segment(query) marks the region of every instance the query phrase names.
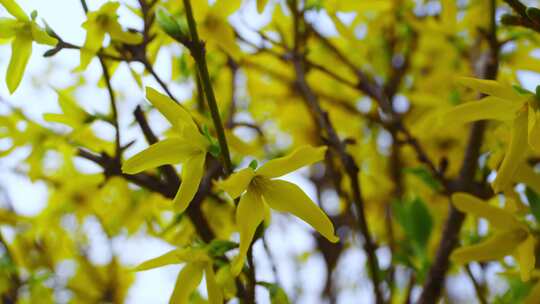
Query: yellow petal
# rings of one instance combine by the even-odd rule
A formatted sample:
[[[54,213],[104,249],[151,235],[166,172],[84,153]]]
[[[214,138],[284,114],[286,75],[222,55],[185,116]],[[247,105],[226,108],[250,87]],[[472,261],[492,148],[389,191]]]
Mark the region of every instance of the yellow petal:
[[[513,122],[511,137],[508,149],[502,163],[492,184],[494,191],[499,192],[505,189],[513,180],[517,168],[518,168],[526,154],[528,145],[527,140],[527,111],[521,111]]]
[[[452,195],[452,202],[457,209],[463,212],[471,214],[478,217],[485,218],[494,228],[504,230],[508,229],[523,228],[523,225],[510,213],[499,208],[494,207],[483,201],[467,193],[456,193]]]
[[[525,184],[532,188],[535,192],[540,193],[540,174],[536,173],[527,163],[523,162],[516,171],[515,176],[514,178],[516,182],[524,183]]]
[[[462,85],[478,91],[484,94],[508,100],[513,102],[522,101],[528,97],[525,96],[520,96],[511,86],[505,85],[493,80],[489,80],[481,79],[466,77],[461,77],[456,81]]]
[[[530,147],[537,152],[540,152],[540,112],[536,110],[529,104],[528,113],[528,142]]]
[[[262,184],[261,191],[265,202],[273,209],[283,212],[288,212],[300,218],[309,224],[331,242],[336,242],[340,240],[334,233],[334,228],[332,223],[326,214],[296,185],[286,181],[278,180],[268,180]]]
[[[0,0],[0,4],[13,16],[22,21],[27,21],[31,20],[29,18],[18,4],[13,0]]]
[[[154,89],[150,87],[146,87],[146,97],[148,100],[169,122],[174,127],[178,130],[182,130],[184,126],[188,126],[191,130],[198,130],[196,125],[193,120],[191,115],[184,107],[177,103],[166,95],[160,93]]]
[[[32,51],[32,41],[30,37],[24,36],[16,36],[11,45],[11,57],[8,68],[6,74],[6,82],[10,93],[12,93],[16,90],[20,83],[22,79],[24,72]]]
[[[84,71],[92,59],[102,46],[103,41],[105,36],[105,32],[102,28],[95,24],[90,24],[87,27],[85,43],[84,44],[80,51],[80,66],[75,70],[80,71]]]
[[[468,102],[455,107],[442,114],[441,124],[445,126],[454,127],[454,126],[480,120],[499,120],[504,121],[513,119],[515,116],[515,112],[519,109],[520,105],[509,101],[494,97],[486,97],[480,100]]]
[[[451,259],[457,263],[464,264],[473,261],[484,261],[497,260],[509,255],[511,255],[518,245],[526,239],[528,234],[525,230],[519,229],[512,230],[507,230],[496,234],[479,244],[459,248],[454,251],[451,256]]]
[[[519,245],[517,249],[518,251],[518,260],[520,267],[520,272],[521,278],[523,282],[529,281],[532,271],[535,267],[535,246],[536,242],[535,237],[529,234],[526,240]]]
[[[269,0],[257,0],[257,12],[261,14],[262,13],[263,13],[265,7],[268,1]]]
[[[534,286],[525,299],[523,303],[526,304],[538,304],[538,299],[540,299],[540,279]]]
[[[260,195],[255,189],[248,188],[248,190],[241,198],[236,211],[236,222],[238,226],[240,234],[240,238],[239,255],[234,259],[231,271],[235,277],[241,272],[248,250],[258,226],[264,219],[264,204]]]
[[[123,31],[121,26],[118,22],[114,21],[109,23],[105,30],[110,34],[111,38],[111,39],[122,42],[128,44],[137,44],[141,43],[143,39],[141,35],[139,33],[127,32]]]
[[[262,175],[269,178],[278,177],[294,171],[300,168],[322,160],[324,159],[325,153],[327,148],[323,146],[324,147],[301,146],[288,155],[287,156],[271,160],[266,163],[256,170],[256,175]]]
[[[218,188],[222,189],[230,195],[234,199],[240,196],[246,189],[249,185],[255,175],[255,171],[249,167],[241,170],[232,174],[225,180],[221,181],[217,183]]]
[[[198,153],[193,156],[183,164],[182,173],[182,179],[181,184],[173,202],[177,212],[183,212],[189,205],[198,190],[204,171],[204,167],[206,155],[206,153]]]
[[[169,302],[171,304],[188,304],[190,295],[192,294],[199,285],[202,279],[203,271],[204,267],[202,263],[188,263],[181,271],[178,276],[172,295]]]
[[[16,30],[19,28],[20,22],[14,19],[8,18],[0,18],[0,38],[4,39],[11,38],[16,35]]]
[[[171,137],[158,142],[150,146],[144,150],[138,153],[129,159],[123,164],[122,169],[123,172],[129,174],[134,174],[151,168],[155,168],[167,164],[175,164],[183,162],[192,157],[195,152],[188,142],[178,137]]]
[[[219,286],[217,282],[216,283],[216,278],[213,267],[209,262],[205,267],[206,283],[208,295],[208,300],[209,304],[222,304],[223,302],[223,295]]]
[[[181,250],[187,250],[185,249],[176,249],[168,252],[160,256],[146,261],[142,263],[135,268],[135,271],[142,271],[160,267],[167,265],[183,263],[183,261],[178,258],[178,251]]]

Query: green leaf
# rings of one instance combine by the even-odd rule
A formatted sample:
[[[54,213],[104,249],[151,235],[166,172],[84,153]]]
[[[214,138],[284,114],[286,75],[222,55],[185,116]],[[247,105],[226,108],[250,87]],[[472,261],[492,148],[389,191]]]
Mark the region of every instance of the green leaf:
[[[442,190],[442,186],[432,175],[426,168],[422,167],[418,167],[414,168],[405,168],[402,172],[414,175],[420,179],[428,186],[435,191],[439,191]]]
[[[186,22],[175,18],[163,7],[159,7],[156,12],[156,20],[160,27],[170,36],[175,39],[179,41],[187,41],[189,36]]]
[[[257,284],[264,287],[269,291],[270,295],[270,300],[272,304],[289,304],[290,302],[287,295],[283,289],[278,285],[274,283],[264,282],[258,282]]]
[[[528,200],[531,211],[537,222],[540,223],[540,195],[530,188],[526,186],[525,193],[526,195]]]
[[[207,251],[208,249],[208,254],[214,257],[217,257],[222,256],[228,251],[238,247],[237,243],[225,240],[213,240],[208,246]]]
[[[249,164],[249,167],[254,170],[256,170],[258,166],[258,162],[256,160],[252,160]]]
[[[423,251],[426,249],[430,236],[433,224],[432,217],[424,203],[420,198],[416,198],[412,202],[402,203],[397,202],[393,205],[397,221],[402,227],[407,237],[413,241],[417,248]]]

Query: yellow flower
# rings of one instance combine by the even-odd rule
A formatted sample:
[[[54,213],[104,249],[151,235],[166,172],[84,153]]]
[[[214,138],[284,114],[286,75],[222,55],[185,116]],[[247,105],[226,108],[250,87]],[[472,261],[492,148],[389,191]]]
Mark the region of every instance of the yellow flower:
[[[324,158],[326,147],[318,147],[304,146],[295,150],[288,156],[272,160],[255,170],[250,167],[241,170],[233,174],[227,179],[217,185],[225,191],[234,199],[241,196],[236,212],[236,221],[240,231],[240,241],[239,254],[235,260],[232,268],[234,276],[238,274],[243,266],[248,249],[257,227],[263,220],[269,208],[284,212],[289,212],[300,218],[312,226],[331,242],[336,242],[340,239],[334,234],[333,224],[323,211],[295,184],[274,178],[279,177],[305,166],[319,161]]]
[[[458,263],[467,263],[473,261],[486,261],[500,259],[509,255],[514,255],[520,266],[520,273],[523,281],[528,281],[535,266],[535,249],[536,239],[531,233],[528,227],[517,219],[514,215],[507,211],[491,206],[487,203],[469,194],[463,193],[455,193],[452,197],[452,201],[455,207],[460,211],[480,217],[485,218],[496,231],[496,233],[482,243],[469,246],[462,247],[454,251],[451,256],[452,260]]]
[[[223,303],[223,295],[218,283],[216,277],[213,267],[213,261],[208,252],[208,247],[196,247],[194,248],[181,248],[170,251],[156,258],[147,261],[136,267],[135,271],[142,271],[172,264],[185,264],[179,274],[172,294],[169,303],[176,304],[185,304],[189,303],[189,297],[199,285],[202,279],[203,273],[206,275],[206,284],[208,295],[209,304],[219,304]]]
[[[0,39],[14,38],[11,44],[11,56],[8,68],[6,74],[6,82],[10,93],[15,92],[23,76],[27,64],[32,52],[32,42],[35,41],[40,44],[52,45],[56,45],[57,39],[50,36],[39,26],[34,21],[35,16],[32,14],[32,19],[27,16],[14,0],[0,0],[0,4],[16,19],[4,18],[0,18]]]
[[[126,161],[122,167],[123,172],[129,174],[134,174],[151,168],[155,168],[164,165],[182,163],[182,182],[178,191],[174,199],[174,204],[178,212],[182,212],[187,208],[197,191],[204,172],[204,167],[206,156],[210,142],[199,130],[189,113],[181,106],[168,97],[151,88],[146,88],[146,97],[165,117],[171,124],[173,129],[174,135],[155,143]]]
[[[492,185],[496,192],[504,191],[510,184],[518,168],[526,154],[528,145],[535,150],[540,151],[540,115],[538,107],[538,101],[534,95],[526,93],[520,94],[513,88],[492,80],[485,80],[470,78],[461,78],[459,82],[464,85],[490,96],[477,101],[464,103],[446,112],[442,121],[446,125],[462,124],[480,120],[495,120],[510,123],[512,127],[511,136],[508,150],[498,170],[496,178]]]
[[[142,37],[139,33],[125,32],[118,21],[118,16],[116,12],[120,4],[117,2],[107,2],[96,11],[87,14],[87,20],[83,23],[82,27],[86,29],[86,37],[84,45],[81,50],[80,55],[80,66],[76,69],[79,71],[84,71],[91,60],[101,47],[106,34],[108,33],[111,39],[128,44],[138,44],[142,42]]]

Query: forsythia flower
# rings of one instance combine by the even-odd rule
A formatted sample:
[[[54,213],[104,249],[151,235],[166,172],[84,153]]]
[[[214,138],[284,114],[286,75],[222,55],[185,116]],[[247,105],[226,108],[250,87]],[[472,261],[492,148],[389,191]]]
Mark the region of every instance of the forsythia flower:
[[[255,170],[250,167],[240,170],[218,184],[219,188],[223,189],[234,199],[241,196],[236,213],[236,220],[240,230],[240,242],[239,253],[232,267],[233,274],[237,275],[241,270],[250,244],[254,236],[257,226],[262,222],[269,207],[282,212],[289,212],[304,220],[332,242],[336,242],[340,239],[334,234],[333,224],[323,211],[296,185],[286,181],[274,179],[305,166],[323,160],[326,147],[315,148],[310,146],[304,146],[295,150],[288,156],[271,160]]]
[[[143,271],[167,265],[185,263],[177,278],[176,284],[170,299],[169,303],[174,304],[185,304],[189,303],[189,297],[199,285],[202,279],[203,273],[206,275],[206,285],[210,304],[219,304],[223,303],[223,295],[217,281],[213,266],[213,261],[206,247],[197,247],[195,248],[181,248],[170,251],[156,258],[147,261],[136,267],[135,271]]]
[[[124,32],[119,22],[117,21],[118,17],[116,12],[120,4],[117,2],[107,2],[96,11],[88,13],[87,20],[83,23],[82,27],[86,29],[86,39],[80,53],[80,65],[77,70],[82,71],[87,67],[94,55],[98,52],[102,45],[106,32],[110,35],[111,39],[129,44],[137,44],[142,42],[142,37],[139,33]]]
[[[27,16],[14,0],[0,0],[0,4],[16,19],[4,18],[0,18],[0,38],[14,38],[11,44],[11,57],[6,74],[6,82],[10,93],[13,93],[19,85],[32,52],[32,42],[35,41],[40,44],[52,45],[55,46],[58,40],[50,36],[43,29],[38,26],[34,20],[35,16],[32,14],[32,19]]]
[[[175,135],[155,143],[126,161],[122,167],[123,172],[129,174],[134,174],[148,169],[157,167],[168,164],[173,164],[182,163],[182,181],[179,189],[174,199],[174,204],[178,212],[182,212],[186,209],[196,193],[203,175],[206,156],[209,147],[211,143],[199,130],[189,113],[181,106],[168,97],[159,93],[151,88],[146,88],[146,97],[165,117],[171,124]]]
[[[477,101],[464,103],[452,109],[446,113],[443,122],[448,125],[452,125],[481,120],[497,120],[505,122],[510,122],[512,126],[511,137],[508,150],[498,170],[496,178],[493,182],[493,187],[496,192],[504,191],[508,187],[527,151],[527,145],[535,150],[540,152],[540,117],[538,101],[536,97],[532,94],[519,94],[514,88],[504,85],[492,80],[485,80],[470,78],[461,78],[460,83],[466,86],[476,90],[489,96]]]
[[[462,263],[467,263],[473,261],[486,261],[500,259],[506,256],[515,254],[520,266],[521,277],[523,281],[528,281],[535,266],[535,248],[536,240],[526,225],[522,223],[512,214],[504,210],[491,206],[487,203],[469,194],[463,193],[457,193],[452,196],[452,201],[455,207],[460,211],[472,214],[479,217],[485,218],[497,232],[487,240],[479,244],[463,247],[458,249],[453,252],[451,257],[455,262]]]

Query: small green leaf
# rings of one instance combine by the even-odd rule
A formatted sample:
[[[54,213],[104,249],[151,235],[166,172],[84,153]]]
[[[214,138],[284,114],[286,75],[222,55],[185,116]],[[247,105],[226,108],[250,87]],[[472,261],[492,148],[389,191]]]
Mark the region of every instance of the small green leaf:
[[[278,285],[273,283],[265,282],[258,282],[257,284],[264,287],[269,291],[271,304],[289,304],[290,302],[287,295],[283,289]]]
[[[442,185],[437,181],[427,169],[423,167],[417,167],[415,168],[406,168],[404,169],[404,173],[412,174],[413,175],[417,177],[421,180],[428,186],[432,189],[436,191],[440,191],[442,189]]]
[[[207,249],[208,254],[212,256],[213,257],[217,257],[222,256],[228,251],[234,249],[238,247],[237,243],[225,240],[214,240],[208,245]]]
[[[512,85],[512,88],[520,95],[530,95],[528,94],[534,95],[533,93],[526,89],[518,85]]]
[[[419,197],[410,202],[397,202],[393,204],[393,209],[395,213],[396,219],[403,229],[407,237],[412,240],[417,247],[417,249],[424,251],[429,240],[433,224],[432,217],[424,203]]]
[[[526,186],[525,193],[528,200],[531,211],[538,223],[540,223],[540,195],[530,188]]]
[[[38,14],[39,13],[35,10],[34,9],[31,13],[31,15],[30,15],[32,20],[35,20],[37,18]]]
[[[256,160],[252,160],[249,164],[249,167],[253,169],[254,170],[256,170],[258,166],[258,162]]]
[[[185,20],[177,19],[173,16],[163,7],[159,7],[156,12],[156,20],[160,27],[170,36],[175,39],[179,41],[187,41],[188,37],[187,24]]]
[[[209,146],[208,151],[211,155],[217,158],[221,153],[221,151],[220,146],[214,143]]]

